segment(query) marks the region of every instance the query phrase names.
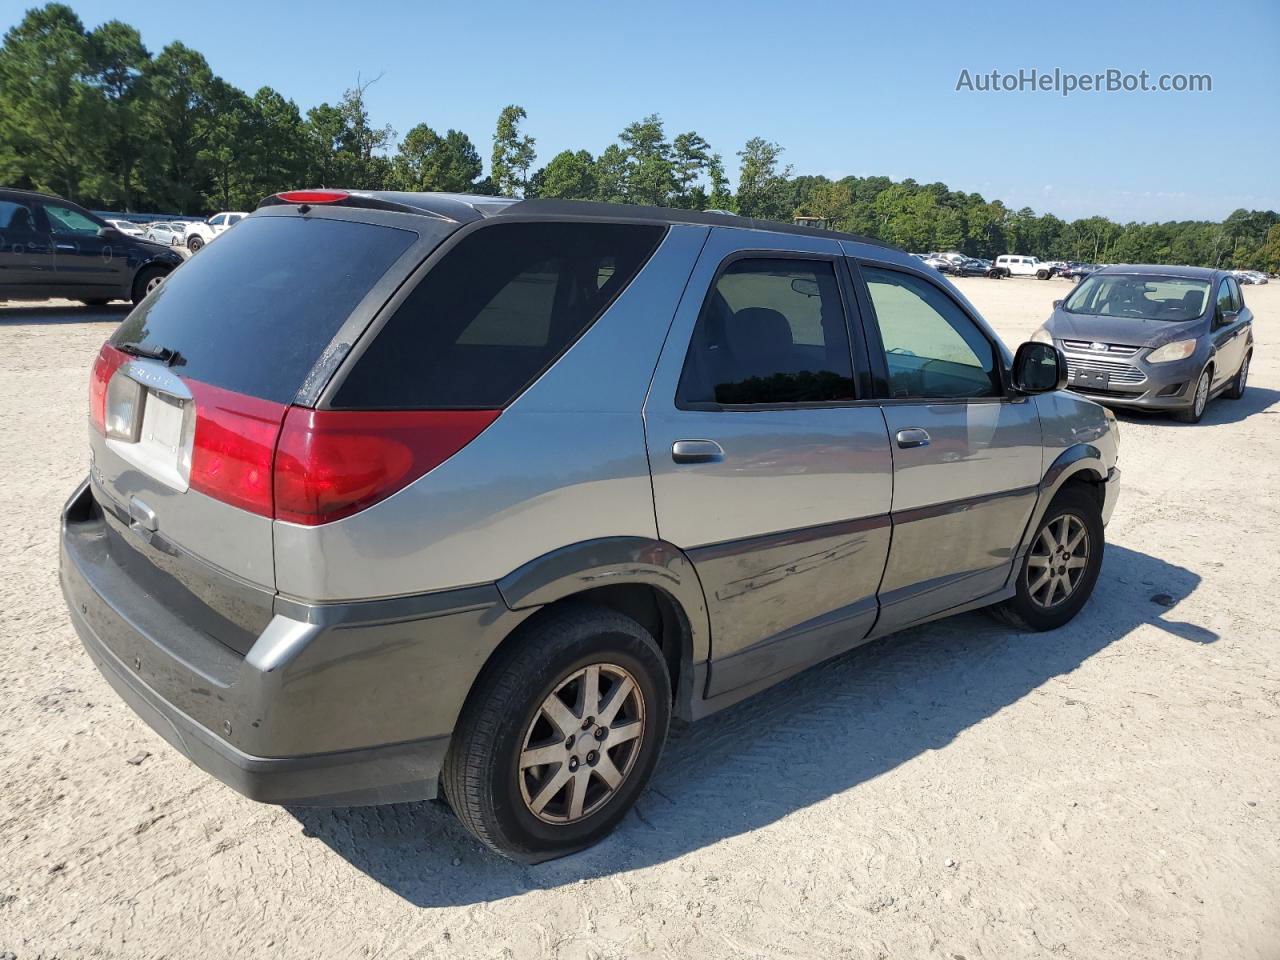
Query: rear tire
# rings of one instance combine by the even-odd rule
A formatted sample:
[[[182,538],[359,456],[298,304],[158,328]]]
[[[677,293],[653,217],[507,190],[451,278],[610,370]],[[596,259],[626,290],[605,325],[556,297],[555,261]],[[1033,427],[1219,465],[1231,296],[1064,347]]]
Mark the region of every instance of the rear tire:
[[[1101,509],[1093,494],[1076,483],[1062,489],[1051,502],[1033,536],[1017,575],[1015,596],[989,609],[996,618],[1020,629],[1042,631],[1057,629],[1072,620],[1088,601],[1100,572],[1105,546]]]
[[[1212,367],[1210,366],[1204,369],[1197,381],[1197,386],[1190,406],[1173,414],[1174,418],[1180,422],[1194,424],[1200,422],[1207,408],[1212,382]]]
[[[131,297],[132,301],[135,305],[141,302],[151,291],[157,287],[171,271],[168,267],[150,266],[139,271],[134,280]]]
[[[1247,384],[1247,380],[1251,357],[1251,353],[1248,353],[1242,362],[1239,371],[1224,394],[1228,399],[1237,400],[1243,398]]]
[[[609,834],[628,812],[653,773],[666,738],[671,709],[671,683],[665,660],[651,635],[636,621],[603,607],[580,606],[535,623],[505,648],[481,675],[462,712],[442,771],[443,794],[463,825],[488,848],[516,862],[536,863],[588,848]]]
[[[186,244],[189,250],[193,253],[195,253],[205,245],[203,238],[198,235],[193,235],[187,239]]]

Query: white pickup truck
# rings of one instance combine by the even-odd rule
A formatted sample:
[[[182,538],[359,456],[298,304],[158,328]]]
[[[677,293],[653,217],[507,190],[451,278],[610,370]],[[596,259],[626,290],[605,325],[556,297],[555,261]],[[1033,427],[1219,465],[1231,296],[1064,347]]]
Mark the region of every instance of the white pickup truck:
[[[246,212],[220,212],[201,222],[192,223],[187,229],[185,242],[189,250],[194,253],[217,236],[247,216]]]
[[[1002,255],[997,257],[992,271],[994,275],[1007,277],[1014,276],[1033,276],[1042,280],[1052,278],[1058,271],[1060,265],[1039,260],[1034,257],[1015,255]]]

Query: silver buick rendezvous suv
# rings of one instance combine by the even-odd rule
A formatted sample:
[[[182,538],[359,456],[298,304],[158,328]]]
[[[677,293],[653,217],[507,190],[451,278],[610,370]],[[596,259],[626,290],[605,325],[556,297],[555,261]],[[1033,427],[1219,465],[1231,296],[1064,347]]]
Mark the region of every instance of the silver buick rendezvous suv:
[[[1054,344],[1024,344],[1014,358],[948,281],[904,253],[858,237],[711,214],[565,201],[317,190],[280,193],[151,293],[103,345],[90,377],[90,475],[64,507],[61,583],[75,629],[107,680],[156,731],[202,768],[254,800],[344,806],[444,796],[465,825],[494,851],[530,863],[591,845],[623,818],[655,769],[672,716],[694,721],[838,653],[906,626],[984,606],[1020,627],[1049,631],[1074,617],[1094,589],[1119,480],[1115,420],[1094,402],[1065,392],[1066,362]]]

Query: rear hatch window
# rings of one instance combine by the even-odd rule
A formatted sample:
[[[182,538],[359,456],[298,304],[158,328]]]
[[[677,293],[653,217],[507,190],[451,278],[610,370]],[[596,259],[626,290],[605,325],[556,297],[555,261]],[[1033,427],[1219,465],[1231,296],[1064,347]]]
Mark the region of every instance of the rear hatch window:
[[[365,349],[337,391],[331,406],[343,409],[401,409],[500,408],[506,406],[580,337],[626,287],[655,250],[666,230],[663,226],[611,223],[567,222],[534,222],[487,225],[460,240],[422,279]]]
[[[390,267],[419,237],[412,231],[371,224],[303,216],[260,216],[247,218],[217,243],[208,245],[167,279],[162,287],[131,313],[110,340],[113,346],[132,345],[151,351],[164,349],[180,355],[172,368],[179,376],[252,397],[287,405],[295,396],[311,370],[351,312]]]

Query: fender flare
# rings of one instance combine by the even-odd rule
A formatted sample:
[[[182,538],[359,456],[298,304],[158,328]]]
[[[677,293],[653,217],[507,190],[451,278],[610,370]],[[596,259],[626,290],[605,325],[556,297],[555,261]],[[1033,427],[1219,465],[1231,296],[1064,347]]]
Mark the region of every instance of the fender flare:
[[[512,610],[543,606],[597,588],[616,585],[641,584],[655,588],[667,596],[685,620],[689,650],[684,651],[694,665],[709,659],[711,645],[710,624],[704,592],[692,562],[679,548],[667,542],[645,537],[610,537],[581,542],[558,549],[526,563],[497,581],[496,585],[505,603]]]
[[[1070,479],[1083,473],[1091,473],[1095,482],[1104,482],[1109,474],[1101,450],[1092,444],[1081,442],[1069,447],[1058,456],[1045,472],[1039,485],[1038,497],[1019,544],[1011,577],[1019,568],[1019,563],[1030,548],[1030,539],[1054,497]]]

